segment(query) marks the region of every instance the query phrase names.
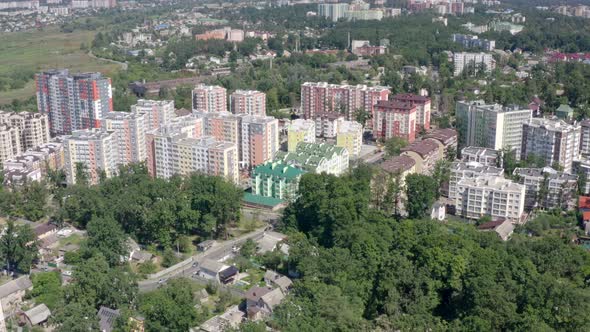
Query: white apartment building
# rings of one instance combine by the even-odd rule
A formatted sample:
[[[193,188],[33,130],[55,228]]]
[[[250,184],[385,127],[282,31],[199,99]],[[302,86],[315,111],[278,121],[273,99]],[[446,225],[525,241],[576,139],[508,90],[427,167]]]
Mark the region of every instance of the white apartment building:
[[[146,131],[156,129],[170,122],[174,118],[176,117],[175,112],[174,100],[164,100],[164,101],[140,99],[136,104],[131,106],[131,111],[134,113],[146,113]]]
[[[49,122],[47,114],[28,112],[6,112],[0,111],[0,124],[4,123],[16,128],[18,128],[20,137],[20,146],[22,151],[25,151],[46,143],[49,142],[50,138]]]
[[[163,136],[156,136],[154,140],[156,167],[156,177],[168,178],[174,175],[187,175],[197,172],[214,176],[221,176],[235,183],[239,182],[238,163],[238,154],[236,145],[228,142],[220,142],[211,137],[206,137],[194,138],[185,133],[179,133]]]
[[[72,131],[72,135],[64,137],[65,163],[65,171],[68,184],[75,184],[77,180],[76,175],[77,163],[83,164],[88,175],[89,183],[94,184],[98,183],[102,171],[108,178],[117,173],[118,163],[118,145],[116,141],[116,135],[111,131],[104,131],[100,129],[87,129],[83,130]]]
[[[501,161],[501,152],[490,148],[478,147],[469,146],[462,149],[461,152],[461,160],[464,162],[476,162],[481,164],[485,166],[498,166]]]
[[[315,142],[316,127],[315,129],[316,122],[314,120],[296,119],[292,120],[287,129],[288,139],[288,151],[291,152],[296,151],[298,143],[302,142],[313,143]]]
[[[118,163],[123,164],[136,163],[145,161],[147,157],[146,146],[146,124],[147,114],[142,112],[135,112],[131,113],[125,112],[110,112],[105,115],[102,120],[102,129],[109,131],[113,131],[118,145]]]
[[[345,118],[342,114],[336,113],[327,112],[325,113],[316,114],[315,119],[315,123],[316,137],[335,138],[337,134],[339,120],[345,120]]]
[[[233,114],[244,114],[264,116],[266,115],[266,94],[262,92],[253,90],[236,90],[230,97],[230,109]]]
[[[227,112],[227,93],[226,89],[220,86],[211,86],[200,84],[195,87],[192,92],[192,107],[193,111],[200,112]]]
[[[545,209],[559,208],[566,209],[575,207],[575,200],[573,200],[576,194],[578,176],[575,175],[557,171],[549,167],[543,168],[516,168],[512,174],[517,175],[520,183],[526,186],[526,190],[525,207],[530,208],[538,206]],[[545,193],[544,197],[540,197],[541,193]]]
[[[452,162],[450,167],[449,188],[449,193],[448,197],[453,200],[458,196],[458,184],[461,180],[475,178],[482,176],[493,176],[502,177],[504,173],[504,169],[492,166],[487,166],[472,160],[471,162]]]
[[[296,151],[292,152],[278,152],[275,160],[279,160],[288,165],[294,166],[308,172],[319,174],[323,173],[332,174],[338,176],[346,173],[349,169],[349,156],[348,151],[344,148],[325,143],[310,143],[302,142],[297,147]]]
[[[343,119],[339,119],[337,123],[337,129],[336,146],[346,148],[350,156],[354,158],[359,156],[361,152],[363,140],[363,126],[359,123],[355,121],[347,121]]]
[[[587,119],[580,122],[581,129],[580,142],[580,154],[584,156],[590,156],[590,120]]]
[[[530,154],[544,159],[546,166],[552,166],[557,163],[567,172],[571,172],[574,160],[579,156],[581,127],[579,124],[569,124],[561,120],[555,119],[533,118],[528,122],[524,124],[523,129],[521,155],[521,159],[526,159]]]
[[[486,72],[491,72],[495,67],[495,62],[491,54],[482,52],[480,53],[458,52],[453,54],[454,72],[454,76],[459,76],[467,69],[471,71],[474,74],[483,69]]]
[[[516,106],[504,107],[498,104],[492,104],[486,105],[482,100],[476,101],[461,101],[457,102],[456,109],[457,129],[459,133],[459,143],[460,147],[473,146],[491,148],[497,150],[501,150],[506,147],[514,151],[517,159],[521,157],[521,152],[523,129],[523,124],[528,122],[532,117],[532,110],[528,109],[520,109]]]
[[[14,127],[7,124],[0,124],[0,164],[7,160],[12,158],[17,155],[21,153],[21,146],[20,133],[17,127]]]
[[[466,178],[459,181],[457,185],[457,194],[454,200],[457,214],[470,219],[478,219],[484,216],[489,216],[493,219],[498,219],[503,218],[510,221],[516,222],[520,222],[524,210],[525,200],[525,186],[511,181],[498,176],[482,176],[473,178]]]

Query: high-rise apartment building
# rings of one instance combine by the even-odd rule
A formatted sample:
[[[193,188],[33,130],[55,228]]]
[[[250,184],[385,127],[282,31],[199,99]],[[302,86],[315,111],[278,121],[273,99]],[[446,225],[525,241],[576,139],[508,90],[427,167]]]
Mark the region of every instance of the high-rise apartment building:
[[[389,88],[380,86],[371,87],[364,85],[358,85],[354,86],[329,84],[325,82],[307,82],[302,84],[301,89],[301,108],[305,119],[315,119],[317,115],[332,112],[343,114],[348,120],[352,120],[357,111],[364,110],[374,116],[374,109],[378,101],[387,100],[390,92]]]
[[[339,121],[344,121],[345,119],[343,115],[338,113],[331,112],[322,113],[316,114],[314,118],[315,122],[316,137],[333,138],[337,136],[338,125]]]
[[[227,94],[226,89],[220,86],[211,86],[200,84],[195,87],[192,92],[192,107],[193,111],[200,112],[223,112],[227,111]]]
[[[43,144],[49,142],[50,138],[48,116],[44,114],[28,112],[4,112],[0,111],[0,124],[3,123],[16,128],[19,130],[20,140],[20,146],[22,151],[28,150]]]
[[[279,125],[278,121],[275,117],[243,115],[241,118],[241,152],[240,159],[242,167],[253,167],[274,159],[274,157],[280,146],[279,137]]]
[[[580,154],[587,157],[590,156],[590,120],[584,120],[580,122],[581,129],[580,144]]]
[[[460,76],[466,69],[471,75],[475,75],[479,71],[491,72],[495,67],[495,62],[491,54],[487,53],[475,53],[461,52],[457,52],[453,54],[454,70],[454,76]]]
[[[556,171],[548,166],[544,168],[517,168],[513,171],[520,183],[526,186],[526,190],[525,207],[530,208],[537,206],[547,209],[559,208],[566,210],[575,206],[572,203],[577,192],[577,175]]]
[[[461,160],[465,162],[476,162],[481,164],[485,166],[499,166],[501,162],[501,152],[493,149],[480,147],[466,147],[461,150]]]
[[[262,92],[253,90],[237,90],[231,94],[230,99],[231,112],[234,114],[245,114],[262,116],[266,116],[266,94]]]
[[[523,129],[521,155],[521,159],[525,160],[528,156],[533,155],[544,160],[546,166],[553,166],[555,163],[562,167],[564,171],[571,172],[574,160],[579,156],[581,126],[578,124],[569,124],[561,120],[555,120],[540,118],[532,118],[530,121],[524,124]]]
[[[20,153],[21,153],[21,148],[20,133],[17,127],[14,127],[7,124],[0,124],[0,164],[7,160],[12,158]]]
[[[347,121],[343,119],[339,119],[337,123],[337,127],[336,146],[345,148],[348,152],[349,156],[352,158],[358,157],[360,155],[363,141],[363,126],[359,123],[355,121]]]
[[[201,138],[203,135],[203,119],[194,117],[191,114],[186,116],[178,117],[157,129],[146,132],[145,142],[146,141],[147,166],[150,176],[157,176],[167,178],[173,175],[174,168],[171,165],[173,161],[172,148],[169,144],[174,137],[178,136],[186,138]],[[156,156],[156,142],[158,145],[158,152]]]
[[[520,109],[517,107],[503,107],[497,104],[486,105],[483,100],[477,101],[459,101],[456,105],[456,115],[457,127],[459,134],[459,143],[460,147],[472,146],[492,148],[496,150],[500,150],[507,147],[513,150],[517,159],[519,159],[521,154],[521,147],[523,128],[523,124],[528,122],[532,117],[532,111],[529,109]]]
[[[333,21],[333,22],[337,22],[338,20],[346,17],[349,8],[349,4],[345,3],[323,3],[318,5],[318,16],[324,17]]]
[[[417,106],[407,103],[391,100],[393,101],[381,101],[375,106],[375,110],[373,132],[375,138],[384,139],[389,139],[395,137],[400,137],[412,143],[416,137],[416,120]]]
[[[201,118],[203,122],[203,134],[207,136],[213,136],[216,140],[228,142],[236,144],[240,149],[241,145],[241,126],[240,117],[228,112],[204,113],[198,112],[193,114],[194,117]]]
[[[141,162],[145,161],[147,157],[146,148],[146,113],[138,112],[131,113],[127,112],[109,112],[102,120],[102,129],[114,132],[115,137],[115,141],[118,146],[118,164],[125,164]]]
[[[297,150],[297,146],[300,142],[315,143],[315,120],[296,119],[292,120],[288,127],[287,132],[288,136],[288,140],[287,144],[289,153]]]
[[[450,170],[448,194],[449,199],[453,200],[457,197],[458,193],[457,185],[461,180],[469,178],[475,178],[481,176],[495,176],[502,177],[504,173],[504,169],[490,165],[486,165],[473,161],[468,162],[452,162],[450,166]]]
[[[65,163],[65,170],[67,182],[73,185],[77,180],[77,173],[78,164],[83,165],[86,174],[88,178],[89,183],[94,184],[98,183],[102,172],[108,177],[116,174],[118,165],[118,146],[114,132],[101,130],[102,129],[96,129],[77,130],[72,132],[72,135],[64,137]]]
[[[495,49],[495,40],[479,39],[478,36],[472,35],[457,34],[453,34],[452,39],[453,41],[462,45],[466,48],[479,48],[485,51],[490,52]]]
[[[131,111],[134,113],[145,113],[146,117],[146,130],[153,130],[167,124],[172,121],[172,119],[176,117],[175,112],[174,101],[170,100],[164,100],[160,101],[156,100],[139,99],[136,104],[131,106]]]
[[[416,106],[416,130],[430,130],[431,108],[431,99],[427,97],[411,94],[398,94],[393,96],[392,100],[410,104]]]
[[[105,114],[113,110],[111,83],[110,78],[103,77],[100,73],[82,73],[70,75],[68,70],[53,70],[40,73],[35,76],[36,84],[38,111],[43,114],[47,114],[49,119],[50,131],[52,135],[68,135],[75,130],[100,127],[100,121]]]

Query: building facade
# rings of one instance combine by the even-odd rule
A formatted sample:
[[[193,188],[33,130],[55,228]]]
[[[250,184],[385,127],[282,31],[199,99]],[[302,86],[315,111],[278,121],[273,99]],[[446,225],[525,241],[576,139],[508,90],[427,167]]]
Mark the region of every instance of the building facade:
[[[226,89],[220,86],[211,86],[200,84],[195,87],[192,92],[192,107],[193,111],[200,112],[227,112],[227,94]]]
[[[458,76],[468,69],[468,73],[474,75],[480,71],[491,72],[495,67],[495,62],[491,54],[487,53],[478,53],[458,52],[453,54],[454,72],[454,76]]]
[[[523,124],[528,122],[532,117],[532,111],[529,109],[520,109],[517,107],[503,107],[497,104],[486,105],[482,100],[477,101],[459,101],[456,105],[456,115],[457,127],[459,135],[459,147],[465,147],[470,146],[485,147],[500,150],[504,148],[509,148],[514,151],[517,159],[520,159],[523,128]]]
[[[160,101],[156,100],[139,99],[136,104],[131,106],[131,112],[136,113],[144,113],[146,117],[145,122],[145,126],[147,131],[156,129],[171,122],[176,116],[174,111],[175,111],[174,101],[170,100],[164,100]]]
[[[238,117],[241,125],[241,152],[240,159],[242,167],[253,167],[274,159],[274,157],[280,146],[279,135],[279,124],[277,119],[273,117],[261,116],[244,115]]]
[[[302,169],[308,172],[320,174],[325,173],[338,176],[348,171],[349,165],[349,153],[345,148],[339,147],[324,143],[310,143],[302,142],[297,145],[296,151],[292,152],[278,152],[275,160],[279,160],[283,163],[289,165]]]
[[[488,148],[477,147],[473,147],[469,146],[471,147],[466,147],[461,150],[461,160],[464,162],[476,162],[481,164],[485,166],[500,166],[501,162],[501,153],[500,151]]]
[[[375,138],[386,140],[395,137],[400,137],[412,143],[416,137],[417,106],[411,104],[397,101],[379,101],[375,107],[374,123],[373,128],[373,134]]]
[[[347,121],[343,119],[339,119],[337,123],[337,127],[336,146],[345,148],[347,150],[350,157],[353,158],[360,156],[363,142],[363,126],[359,123],[355,121]]]
[[[288,151],[293,152],[297,149],[297,145],[301,142],[311,143],[315,143],[315,139],[316,129],[315,127],[316,121],[312,120],[296,119],[292,120],[287,129],[288,133]]]
[[[107,178],[117,173],[118,161],[118,146],[114,132],[105,131],[98,129],[87,129],[85,130],[75,130],[72,134],[64,138],[65,166],[66,179],[69,185],[77,183],[78,169],[78,164],[81,164],[90,184],[98,184],[102,171]]]
[[[18,129],[20,137],[20,145],[22,152],[27,150],[49,142],[50,138],[49,127],[49,122],[47,114],[34,113],[30,112],[4,112],[0,111],[0,124],[7,124]]]
[[[300,178],[305,172],[305,171],[281,162],[268,162],[254,168],[252,172],[251,182],[252,186],[252,194],[259,196],[276,198],[278,199],[290,201],[296,199]]]
[[[113,110],[113,104],[110,78],[105,78],[99,73],[83,73],[70,75],[68,70],[53,70],[40,73],[35,75],[38,112],[48,116],[51,135],[69,135],[75,130],[100,127],[100,121],[105,114]]]
[[[21,153],[21,136],[19,131],[17,127],[14,127],[7,124],[0,124],[0,164],[4,163],[7,160],[12,158],[17,155]]]
[[[393,96],[392,100],[410,104],[411,105],[416,107],[416,130],[423,130],[427,131],[430,130],[431,108],[431,99],[427,97],[411,94],[398,94]]]
[[[531,155],[544,160],[546,166],[553,166],[557,164],[567,172],[571,172],[574,160],[578,157],[580,146],[581,126],[577,124],[569,124],[561,120],[553,120],[541,118],[533,118],[523,126],[523,132],[521,154],[521,159],[526,159]]]
[[[578,176],[571,174],[556,171],[548,166],[544,168],[516,168],[513,173],[518,177],[518,182],[526,186],[526,190],[525,207],[529,209],[536,207],[547,209],[560,208],[566,210],[575,207],[575,199],[577,191],[577,184]]]
[[[457,186],[460,181],[464,179],[480,177],[481,176],[493,176],[502,177],[504,173],[503,168],[496,167],[493,165],[485,165],[475,161],[471,161],[467,162],[452,162],[450,168],[449,184],[448,195],[449,199],[454,200],[458,194],[458,190]]]
[[[118,146],[118,163],[123,165],[125,164],[142,162],[146,160],[147,156],[146,147],[146,132],[147,114],[140,112],[111,112],[102,119],[102,129],[114,132],[116,142]]]
[[[318,114],[334,112],[343,114],[347,120],[352,120],[357,111],[364,110],[374,116],[374,108],[378,101],[383,100],[387,100],[390,92],[388,88],[379,86],[373,87],[369,87],[365,85],[358,85],[354,86],[329,84],[325,82],[307,82],[301,85],[301,108],[305,119],[315,119]]]
[[[266,116],[266,94],[262,92],[253,90],[236,90],[230,97],[230,106],[232,114],[246,114],[251,115]]]

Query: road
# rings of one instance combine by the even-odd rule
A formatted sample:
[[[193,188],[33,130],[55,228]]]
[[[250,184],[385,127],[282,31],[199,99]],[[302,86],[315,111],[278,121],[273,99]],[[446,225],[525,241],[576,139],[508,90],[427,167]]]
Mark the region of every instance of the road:
[[[128,64],[123,62],[117,61],[112,59],[102,58],[97,56],[93,54],[92,50],[91,49],[88,53],[88,56],[95,59],[113,63],[119,65],[120,65],[122,70],[125,71],[128,69]]]
[[[181,263],[176,265],[176,268],[172,267],[170,272],[158,277],[145,280],[138,283],[140,292],[147,292],[156,289],[160,284],[160,280],[164,280],[164,284],[169,278],[190,277],[198,270],[197,265],[206,259],[218,260],[232,253],[232,246],[239,246],[244,243],[247,239],[251,239],[256,240],[261,238],[267,226],[265,226],[242,236],[236,239],[226,241],[218,242],[211,248],[190,258],[191,264],[186,265]]]

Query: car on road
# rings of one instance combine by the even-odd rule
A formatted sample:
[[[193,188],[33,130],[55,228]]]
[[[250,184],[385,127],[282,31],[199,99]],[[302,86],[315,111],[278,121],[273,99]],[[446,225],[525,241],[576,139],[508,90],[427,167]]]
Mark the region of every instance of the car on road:
[[[158,280],[158,284],[163,284],[168,280],[164,278]]]

